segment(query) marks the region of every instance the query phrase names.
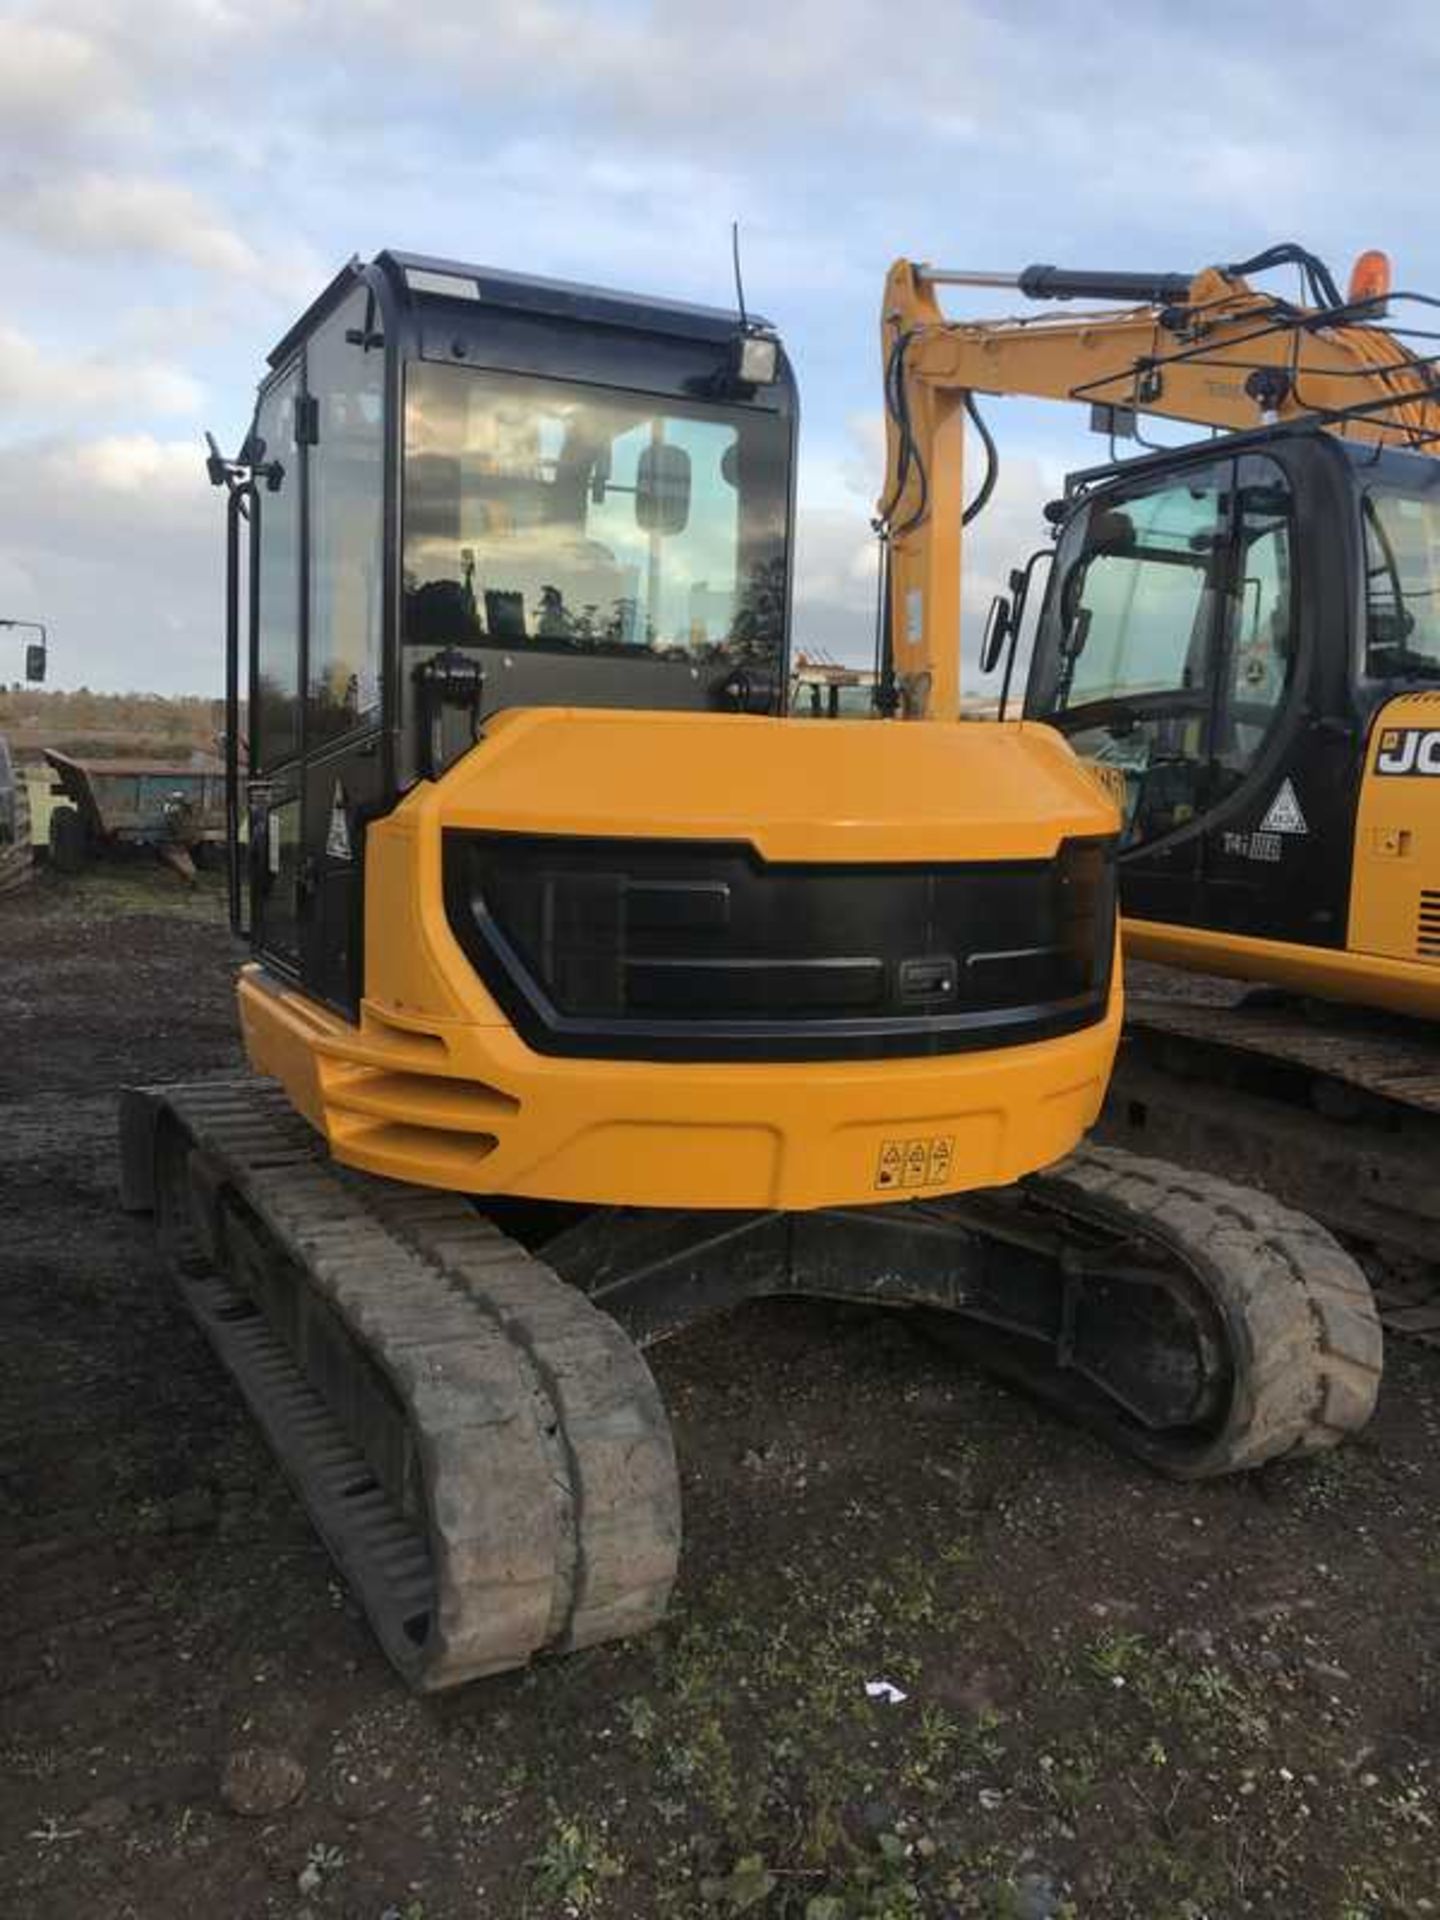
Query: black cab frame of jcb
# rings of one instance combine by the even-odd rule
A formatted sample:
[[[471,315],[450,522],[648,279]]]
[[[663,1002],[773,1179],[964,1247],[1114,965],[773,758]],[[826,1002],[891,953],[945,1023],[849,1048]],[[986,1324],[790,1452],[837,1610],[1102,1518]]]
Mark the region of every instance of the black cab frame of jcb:
[[[232,920],[270,969],[351,1016],[362,993],[364,830],[419,778],[433,777],[476,740],[482,716],[505,707],[570,706],[779,712],[785,683],[798,401],[792,370],[774,328],[758,317],[390,251],[348,264],[272,350],[245,444],[233,461],[210,439],[210,480],[227,488],[227,712]]]

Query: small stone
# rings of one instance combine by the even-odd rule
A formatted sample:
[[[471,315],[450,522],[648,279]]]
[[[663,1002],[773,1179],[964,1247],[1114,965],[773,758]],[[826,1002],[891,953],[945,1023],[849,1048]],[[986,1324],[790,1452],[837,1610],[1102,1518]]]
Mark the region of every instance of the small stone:
[[[1063,1896],[1048,1875],[1040,1872],[1031,1872],[1020,1876],[1014,1883],[1008,1910],[1016,1920],[1052,1920],[1061,1910]]]
[[[76,1825],[82,1829],[92,1831],[112,1829],[124,1825],[129,1818],[131,1810],[127,1802],[118,1796],[110,1795],[99,1799],[77,1816]]]
[[[221,1798],[230,1810],[245,1817],[267,1817],[289,1806],[300,1796],[305,1784],[305,1769],[294,1756],[280,1749],[260,1747],[248,1747],[234,1750],[226,1760],[221,1779]]]
[[[1011,1669],[996,1665],[970,1668],[941,1669],[927,1673],[924,1690],[926,1696],[975,1716],[1002,1711],[1012,1706],[1020,1693],[1020,1681]]]
[[[214,1527],[217,1517],[216,1503],[212,1494],[203,1487],[189,1488],[164,1503],[165,1526],[172,1533],[204,1531]]]
[[[394,1795],[394,1783],[389,1779],[368,1773],[339,1774],[331,1783],[330,1796],[337,1811],[350,1823],[359,1823],[377,1816],[385,1811]]]

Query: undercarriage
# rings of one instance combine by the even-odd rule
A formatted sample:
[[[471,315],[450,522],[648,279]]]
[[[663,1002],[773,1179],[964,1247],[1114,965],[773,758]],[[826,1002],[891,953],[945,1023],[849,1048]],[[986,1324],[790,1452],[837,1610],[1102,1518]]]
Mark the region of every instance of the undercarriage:
[[[467,1198],[344,1170],[269,1082],[249,1080],[127,1093],[121,1121],[127,1206],[153,1209],[183,1298],[245,1396],[395,1666],[417,1689],[443,1689],[553,1653],[645,1631],[664,1615],[681,1548],[679,1484],[666,1413],[641,1350],[698,1319],[763,1295],[796,1294],[906,1309],[920,1331],[957,1345],[1161,1471],[1194,1479],[1329,1448],[1369,1418],[1380,1379],[1381,1333],[1365,1276],[1322,1227],[1251,1190],[1106,1148],[1086,1148],[1017,1186],[976,1196],[798,1213],[542,1208],[499,1221]]]

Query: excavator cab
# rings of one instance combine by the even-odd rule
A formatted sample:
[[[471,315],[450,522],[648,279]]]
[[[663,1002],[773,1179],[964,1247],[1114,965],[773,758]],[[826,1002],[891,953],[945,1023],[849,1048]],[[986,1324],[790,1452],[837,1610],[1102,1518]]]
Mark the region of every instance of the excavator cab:
[[[1346,441],[1317,425],[1295,424],[1160,453],[1072,476],[1032,650],[1024,712],[1057,727],[1082,757],[1123,774],[1127,795],[1121,883],[1137,953],[1196,959],[1199,945],[1263,942],[1316,992],[1335,986],[1346,955],[1367,956],[1380,998],[1412,1012],[1440,1000],[1421,846],[1440,844],[1440,794],[1413,773],[1403,786],[1386,772],[1426,737],[1418,725],[1440,700],[1440,461],[1419,453]]]
[[[439,778],[502,709],[541,707],[777,711],[784,685],[796,403],[794,379],[775,333],[758,320],[386,252],[372,264],[347,266],[274,349],[242,457],[230,475],[257,482],[231,495],[249,542],[231,541],[232,691],[238,695],[242,650],[250,663],[247,912],[258,954],[322,1001],[354,1013],[363,989],[360,931],[363,832],[418,780]],[[238,634],[241,567],[249,566],[248,637]]]

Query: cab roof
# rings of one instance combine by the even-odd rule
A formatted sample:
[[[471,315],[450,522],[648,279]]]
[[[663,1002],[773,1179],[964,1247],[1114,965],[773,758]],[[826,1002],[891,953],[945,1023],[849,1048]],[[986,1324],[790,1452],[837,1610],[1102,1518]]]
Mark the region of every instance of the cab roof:
[[[708,342],[724,342],[734,337],[742,322],[738,311],[652,297],[648,295],[535,276],[437,257],[385,249],[376,256],[372,265],[386,276],[396,301],[412,311],[449,303],[471,310],[477,305],[635,332],[652,333]],[[347,263],[272,349],[267,364],[277,368],[367,271],[357,255]],[[747,314],[749,325],[774,331],[762,315]]]

